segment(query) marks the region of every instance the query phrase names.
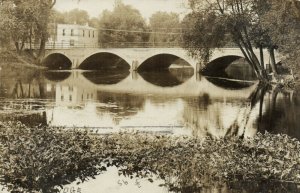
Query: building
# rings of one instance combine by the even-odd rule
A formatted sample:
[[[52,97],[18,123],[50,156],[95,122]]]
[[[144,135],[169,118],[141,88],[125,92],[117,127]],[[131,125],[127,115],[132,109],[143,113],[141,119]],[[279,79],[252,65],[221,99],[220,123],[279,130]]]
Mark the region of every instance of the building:
[[[98,30],[95,28],[91,27],[87,25],[69,24],[51,24],[50,27],[49,31],[50,35],[48,41],[46,45],[46,49],[57,48],[63,48],[82,47],[98,47]]]

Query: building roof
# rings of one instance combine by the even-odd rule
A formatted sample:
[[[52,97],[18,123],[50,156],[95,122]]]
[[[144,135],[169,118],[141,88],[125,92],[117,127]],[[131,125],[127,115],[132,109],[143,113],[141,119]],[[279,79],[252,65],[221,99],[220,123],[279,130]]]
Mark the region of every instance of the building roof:
[[[88,24],[84,25],[74,24],[57,24],[57,26],[68,27],[66,28],[80,29],[95,30],[96,30],[98,29],[88,26]]]

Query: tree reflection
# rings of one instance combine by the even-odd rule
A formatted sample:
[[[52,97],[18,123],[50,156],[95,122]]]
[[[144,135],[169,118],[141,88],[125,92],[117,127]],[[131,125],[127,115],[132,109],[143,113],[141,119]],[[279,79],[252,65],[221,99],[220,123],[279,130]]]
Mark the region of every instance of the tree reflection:
[[[261,96],[260,105],[260,115],[257,121],[258,123],[258,128],[260,132],[268,131],[275,134],[280,133],[286,134],[295,138],[300,139],[300,131],[297,129],[300,128],[300,123],[298,119],[300,116],[300,107],[299,100],[300,102],[300,97],[299,93],[295,91],[291,91],[283,90],[277,87],[276,88],[267,90],[264,95]]]
[[[14,69],[8,68],[4,68],[5,74],[1,74],[1,84],[5,93],[3,93],[5,98],[1,101],[0,106],[1,113],[0,114],[0,121],[20,121],[25,124],[31,126],[46,125],[46,119],[45,108],[46,104],[40,100],[35,99],[44,99],[48,96],[45,88],[46,84],[42,78],[42,72],[37,70],[29,69],[24,69],[24,74],[18,70],[14,71]]]
[[[108,92],[98,91],[97,94],[97,98],[98,102],[105,104],[108,104],[104,107],[97,107],[98,112],[109,112],[113,117],[114,122],[118,125],[118,124],[121,120],[137,114],[140,110],[144,108],[145,103],[145,99],[143,96],[128,94],[130,93],[118,93]]]
[[[209,94],[206,93],[196,99],[186,99],[187,106],[186,104],[183,114],[184,121],[188,128],[191,128],[193,132],[193,135],[202,137],[209,136],[214,137],[237,136],[243,137],[244,135],[251,136],[255,135],[253,121],[250,116],[254,110],[250,107],[249,101],[245,101],[241,102],[240,100],[226,99],[223,100],[219,99],[211,99]]]
[[[18,99],[25,98],[44,98],[45,96],[44,82],[42,78],[42,72],[40,71],[29,69],[25,69],[24,73],[20,73],[20,70],[16,70],[14,73],[14,69],[5,69],[3,73],[3,74],[0,75],[1,77],[1,85],[3,90],[5,90],[5,97],[8,98],[14,98]]]
[[[296,129],[300,127],[300,123],[297,119],[300,115],[300,109],[299,105],[300,95],[296,92],[283,90],[277,87],[275,88],[268,86],[259,85],[255,91],[249,96],[249,100],[241,102],[230,99],[211,99],[209,94],[204,94],[196,99],[186,99],[187,104],[185,107],[183,117],[187,126],[193,130],[193,134],[199,136],[212,136],[216,137],[233,136],[238,136],[242,137],[249,136],[254,136],[257,131],[264,133],[266,131],[276,134],[285,134],[300,139],[300,132]]]

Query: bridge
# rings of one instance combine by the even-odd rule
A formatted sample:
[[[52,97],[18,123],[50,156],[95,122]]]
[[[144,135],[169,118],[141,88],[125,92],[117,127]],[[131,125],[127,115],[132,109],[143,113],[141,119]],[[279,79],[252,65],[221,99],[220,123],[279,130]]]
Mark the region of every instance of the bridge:
[[[179,64],[188,65],[194,68],[196,72],[199,72],[201,65],[196,59],[192,57],[182,48],[109,48],[70,48],[52,49],[47,49],[43,63],[51,69],[73,69],[96,70],[108,68],[115,69],[115,68],[133,70],[131,71],[140,70],[148,70],[168,68],[172,64]],[[223,63],[218,67],[225,69],[229,64],[238,59],[244,57],[239,48],[222,48],[214,50],[209,60],[212,65]],[[264,49],[264,63],[269,64],[269,53]],[[259,55],[259,49],[254,49],[255,54]]]

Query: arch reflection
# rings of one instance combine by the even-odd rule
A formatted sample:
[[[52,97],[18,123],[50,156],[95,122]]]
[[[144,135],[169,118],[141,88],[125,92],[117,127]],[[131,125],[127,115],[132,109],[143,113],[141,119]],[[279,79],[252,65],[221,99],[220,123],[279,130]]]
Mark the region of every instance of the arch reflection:
[[[71,72],[63,71],[45,71],[43,74],[46,79],[52,81],[56,82],[60,82],[65,80],[69,78],[71,76]]]
[[[172,87],[177,86],[182,84],[188,80],[194,75],[194,71],[193,68],[171,68],[169,69],[163,69],[158,71],[154,71],[146,72],[144,71],[139,73],[144,80],[154,85],[162,87]]]
[[[129,76],[130,72],[126,70],[107,70],[103,71],[93,71],[83,72],[82,75],[91,82],[98,85],[109,85],[116,84],[120,82]]]
[[[237,90],[250,87],[251,86],[256,83],[252,82],[238,81],[237,81],[226,79],[210,77],[206,77],[207,80],[213,84],[219,87],[227,89],[231,89]]]

